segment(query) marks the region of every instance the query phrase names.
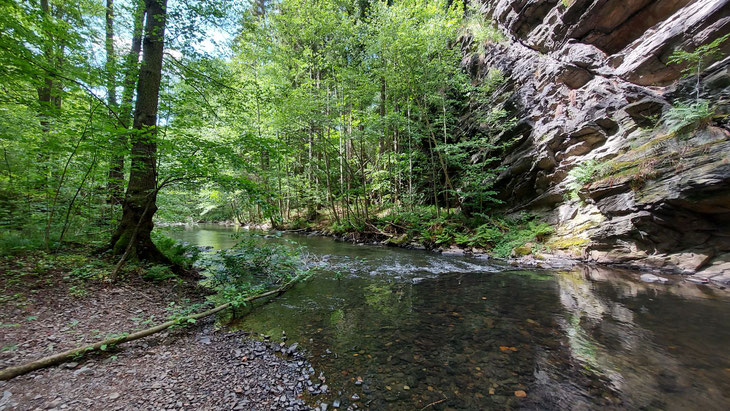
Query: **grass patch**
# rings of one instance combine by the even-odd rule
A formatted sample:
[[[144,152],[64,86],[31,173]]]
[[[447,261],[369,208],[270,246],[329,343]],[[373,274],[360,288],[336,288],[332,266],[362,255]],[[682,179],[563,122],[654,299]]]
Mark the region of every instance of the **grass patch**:
[[[35,230],[22,230],[2,229],[0,232],[0,254],[5,255],[14,255],[40,249],[44,246],[44,242],[42,232]]]

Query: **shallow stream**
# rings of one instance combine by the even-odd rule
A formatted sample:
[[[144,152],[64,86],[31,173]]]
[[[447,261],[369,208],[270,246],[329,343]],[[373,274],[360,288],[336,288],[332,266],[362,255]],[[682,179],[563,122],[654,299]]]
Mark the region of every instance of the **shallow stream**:
[[[237,321],[233,326],[280,339],[285,330],[288,344],[295,342],[311,353],[311,363],[326,376],[330,394],[316,398],[331,404],[337,398],[345,409],[356,393],[359,405],[375,409],[432,410],[455,409],[679,409],[730,410],[730,293],[686,282],[671,276],[668,284],[641,283],[637,272],[583,266],[571,271],[518,270],[485,260],[462,257],[449,257],[430,252],[343,243],[329,238],[285,235],[328,262],[328,269]],[[234,228],[210,225],[162,229],[169,235],[192,244],[224,249],[235,245]]]

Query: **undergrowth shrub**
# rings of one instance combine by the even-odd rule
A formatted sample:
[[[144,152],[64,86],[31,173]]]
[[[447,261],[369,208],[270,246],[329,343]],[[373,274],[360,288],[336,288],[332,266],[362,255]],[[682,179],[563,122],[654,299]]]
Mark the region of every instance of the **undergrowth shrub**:
[[[44,244],[43,235],[40,230],[24,230],[0,229],[0,254],[5,255],[12,255],[38,249],[43,248]]]
[[[174,263],[185,268],[190,268],[200,256],[200,249],[197,247],[171,238],[163,234],[152,231],[152,240],[160,251]]]
[[[476,52],[482,54],[485,50],[485,45],[489,43],[500,43],[506,41],[507,37],[502,33],[498,27],[481,12],[478,7],[470,6],[461,31],[461,35],[470,35],[473,37],[472,44],[476,45]]]
[[[388,224],[395,224],[402,232],[404,229],[410,240],[417,240],[427,246],[447,246],[455,244],[461,247],[475,247],[489,250],[498,257],[508,257],[514,248],[530,242],[541,243],[554,231],[551,225],[538,221],[534,215],[527,212],[513,218],[491,216],[479,213],[468,217],[461,213],[437,216],[434,208],[424,207],[411,211],[395,212],[381,219],[378,223],[382,230],[386,230]]]
[[[142,278],[149,281],[158,282],[162,282],[171,278],[175,278],[177,277],[171,270],[169,266],[163,265],[152,265],[145,268],[142,274]]]
[[[309,257],[305,255],[303,247],[296,246],[291,242],[275,243],[254,233],[245,233],[236,247],[226,250],[222,250],[217,253],[217,263],[212,263],[206,274],[208,278],[203,281],[204,285],[218,292],[212,299],[218,303],[225,302],[231,303],[235,307],[244,305],[244,300],[248,297],[256,294],[267,288],[284,284],[296,278],[306,277],[310,272],[312,265]]]

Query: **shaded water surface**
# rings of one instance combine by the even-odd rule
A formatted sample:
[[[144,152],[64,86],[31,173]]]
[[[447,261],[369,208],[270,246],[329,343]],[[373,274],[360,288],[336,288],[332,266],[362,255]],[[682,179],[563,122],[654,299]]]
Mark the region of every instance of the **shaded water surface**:
[[[330,394],[316,397],[330,403],[339,398],[345,409],[354,393],[360,397],[357,404],[375,409],[599,409],[730,409],[730,294],[703,286],[684,283],[677,276],[667,285],[642,283],[635,272],[586,267],[566,272],[515,270],[478,259],[447,257],[427,252],[343,243],[327,238],[290,235],[285,237],[307,247],[308,252],[328,260],[329,269],[237,321],[236,327],[279,338],[285,330],[288,344],[296,342],[311,353],[313,365],[326,373]],[[166,229],[170,235],[195,244],[226,248],[234,244],[232,227],[203,226],[191,229]]]

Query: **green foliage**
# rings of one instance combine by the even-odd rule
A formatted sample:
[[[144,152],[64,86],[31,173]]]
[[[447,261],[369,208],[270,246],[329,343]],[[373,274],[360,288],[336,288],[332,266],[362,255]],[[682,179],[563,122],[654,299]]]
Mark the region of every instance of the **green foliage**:
[[[143,278],[149,281],[158,282],[162,282],[172,278],[176,278],[176,276],[171,270],[169,266],[163,265],[152,265],[145,268],[142,274]]]
[[[0,347],[0,352],[12,352],[17,350],[18,348],[18,344],[9,344],[11,345],[6,345],[1,348]]]
[[[515,219],[505,218],[491,218],[489,222],[481,225],[469,233],[455,234],[454,242],[463,247],[478,247],[488,250],[497,257],[509,257],[513,249],[531,242],[538,243],[543,243],[547,237],[553,233],[553,229],[549,224],[534,221],[534,217],[527,215]]]
[[[701,80],[701,73],[703,69],[716,59],[722,56],[722,52],[719,47],[730,38],[730,34],[727,34],[707,44],[701,45],[691,52],[678,49],[673,52],[669,59],[668,63],[679,64],[686,64],[682,72],[685,77],[695,75],[696,77],[696,90],[695,104],[700,104]]]
[[[108,265],[99,261],[96,261],[89,264],[72,269],[65,278],[71,280],[89,281],[90,280],[100,280],[106,277],[109,272],[109,268]]]
[[[715,107],[711,105],[709,101],[700,99],[694,102],[680,102],[675,104],[664,114],[662,119],[665,126],[670,132],[678,134],[688,130],[698,130],[703,128],[710,124],[715,113]]]
[[[8,229],[0,231],[0,255],[8,255],[17,254],[38,249],[44,245],[42,233],[36,230],[29,229],[20,231],[11,229]]]
[[[421,239],[429,244],[470,243],[496,244],[497,234],[471,220],[499,204],[493,185],[509,134],[516,121],[506,103],[505,73],[492,68],[476,86],[461,65],[462,51],[457,40],[468,35],[482,52],[485,44],[506,41],[505,36],[472,5],[464,14],[465,2],[445,0],[372,1],[366,14],[354,3],[338,0],[282,0],[265,14],[240,11],[234,1],[170,2],[167,46],[177,52],[166,53],[156,138],[155,184],[159,209],[155,218],[164,221],[237,221],[306,228],[319,218],[329,220],[333,233],[368,232],[374,223],[406,225],[398,241]],[[112,204],[109,174],[114,158],[130,158],[129,141],[139,139],[140,133],[128,129],[122,101],[112,102],[109,90],[123,91],[127,72],[135,85],[137,67],[125,67],[127,50],[118,48],[108,64],[93,48],[104,41],[104,8],[101,3],[87,0],[76,2],[50,1],[51,11],[42,11],[38,2],[6,2],[0,5],[0,61],[5,69],[0,74],[0,141],[0,252],[7,254],[42,248],[51,253],[73,242],[106,241],[119,221],[121,206]],[[295,257],[279,249],[268,254],[244,244],[222,259],[227,278],[221,284],[234,284],[227,298],[237,298],[285,278],[276,265],[294,273]],[[176,264],[190,267],[199,250],[154,234],[155,245]],[[115,45],[127,45],[131,39],[132,3],[117,4]],[[204,52],[203,28],[237,34],[230,49],[218,44],[211,53]],[[101,278],[103,269],[86,264],[76,267],[70,277],[74,282]],[[142,271],[148,279],[160,281],[172,276],[165,268],[153,266]],[[379,210],[403,209],[403,215],[377,219]],[[51,83],[49,100],[39,100],[39,91]],[[464,127],[464,113],[469,113],[473,127]],[[131,173],[128,160],[122,174]]]
[[[245,306],[245,299],[261,292],[267,288],[284,284],[296,278],[304,279],[310,272],[309,263],[305,258],[302,247],[297,247],[288,242],[273,245],[270,240],[264,239],[256,234],[248,233],[243,235],[239,243],[231,249],[218,251],[217,256],[218,262],[209,265],[206,273],[207,279],[202,283],[218,293],[212,298],[218,303],[227,302],[236,307]]]
[[[200,312],[204,309],[210,306],[210,302],[190,304],[189,299],[183,299],[180,303],[172,302],[168,303],[168,305],[165,309],[169,312],[168,321],[175,321],[177,327],[183,327],[196,322],[196,319],[187,318]]]
[[[553,228],[548,224],[537,221],[533,215],[527,214],[521,215],[515,218],[491,217],[481,214],[468,218],[461,214],[454,214],[447,216],[437,216],[434,208],[421,208],[414,212],[404,211],[391,213],[380,220],[378,224],[382,230],[396,226],[401,230],[405,230],[407,236],[412,240],[418,241],[427,246],[448,246],[452,244],[468,248],[474,247],[486,250],[499,257],[508,257],[513,249],[529,242],[538,243],[544,243],[547,237],[553,233]]]
[[[152,237],[153,241],[159,250],[174,263],[182,267],[192,267],[195,262],[200,256],[200,249],[195,246],[181,242],[157,232],[153,232]]]
[[[464,20],[462,28],[462,35],[472,35],[472,44],[476,45],[476,52],[480,54],[484,53],[486,44],[493,43],[500,43],[506,41],[506,37],[495,24],[486,18],[484,13],[479,10],[479,3],[468,6],[467,15]]]
[[[570,199],[578,199],[578,192],[586,185],[600,178],[607,169],[607,165],[605,163],[601,163],[594,160],[587,160],[574,167],[568,174],[572,181],[567,186]]]
[[[85,296],[89,293],[88,292],[83,285],[77,284],[78,285],[73,285],[69,287],[68,291],[69,295],[74,296],[72,297],[80,298]]]
[[[500,257],[508,257],[515,248],[523,246],[528,243],[533,242],[544,242],[545,238],[555,231],[549,224],[530,221],[529,222],[518,224],[505,233],[503,237],[499,239],[493,250],[494,254]]]
[[[707,44],[699,46],[695,50],[690,52],[679,49],[675,50],[669,58],[669,63],[678,64],[686,64],[683,73],[687,77],[703,71],[701,69],[714,59],[719,58],[722,54],[720,48],[730,37],[729,33]]]

